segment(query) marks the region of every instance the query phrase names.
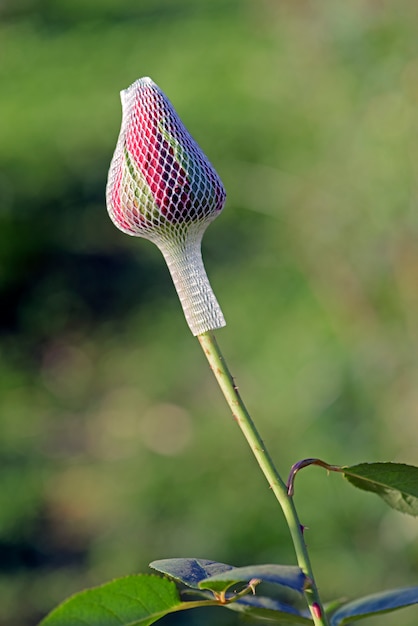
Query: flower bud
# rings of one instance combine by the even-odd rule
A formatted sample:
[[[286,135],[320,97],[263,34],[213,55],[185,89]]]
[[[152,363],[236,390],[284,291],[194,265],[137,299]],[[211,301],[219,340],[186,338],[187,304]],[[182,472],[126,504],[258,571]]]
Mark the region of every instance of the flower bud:
[[[206,227],[223,210],[226,194],[220,178],[198,145],[187,131],[167,97],[150,78],[141,78],[121,93],[122,107],[122,125],[109,173],[106,193],[108,212],[115,225],[125,233],[146,238],[152,241],[159,247],[165,258],[182,304],[186,319],[192,331],[196,335],[225,325],[225,320],[208,281],[201,256],[201,240]]]
[[[116,226],[131,235],[142,236],[154,239],[156,231],[169,232],[171,224],[186,226],[192,223],[211,221],[222,210],[226,195],[222,183],[213,167],[186,129],[166,96],[150,78],[141,78],[121,93],[123,113],[122,126],[109,174],[107,197],[109,214]]]

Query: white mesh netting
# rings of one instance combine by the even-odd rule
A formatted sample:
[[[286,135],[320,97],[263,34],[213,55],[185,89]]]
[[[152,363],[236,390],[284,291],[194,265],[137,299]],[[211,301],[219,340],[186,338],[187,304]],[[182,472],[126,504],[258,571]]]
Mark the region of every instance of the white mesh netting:
[[[158,246],[165,258],[182,305],[186,319],[194,335],[225,326],[225,320],[209,283],[204,267],[201,254],[201,240],[208,225],[222,210],[226,197],[223,185],[215,170],[182,123],[167,97],[150,78],[141,78],[121,93],[123,115],[120,134],[110,167],[106,192],[108,212],[115,225],[128,234],[149,239]]]

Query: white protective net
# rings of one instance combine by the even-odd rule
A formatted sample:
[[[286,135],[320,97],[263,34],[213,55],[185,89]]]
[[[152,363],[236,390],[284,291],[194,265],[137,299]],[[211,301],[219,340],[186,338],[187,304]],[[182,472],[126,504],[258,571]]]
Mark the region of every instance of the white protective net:
[[[114,155],[110,166],[106,193],[108,212],[115,225],[126,234],[147,238],[158,246],[165,258],[182,305],[186,319],[193,334],[197,335],[226,325],[224,317],[207,278],[201,255],[201,241],[205,230],[209,224],[221,211],[225,202],[226,194],[220,178],[198,145],[187,131],[167,97],[150,78],[141,78],[121,93],[122,107],[122,125]]]

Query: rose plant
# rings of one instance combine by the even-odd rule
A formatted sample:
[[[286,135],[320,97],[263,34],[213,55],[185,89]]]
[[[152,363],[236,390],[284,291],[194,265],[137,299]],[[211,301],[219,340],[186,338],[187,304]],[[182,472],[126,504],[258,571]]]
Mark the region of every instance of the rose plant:
[[[303,468],[314,465],[339,473],[355,487],[378,495],[392,508],[414,516],[418,515],[418,467],[396,463],[363,463],[352,467],[332,465],[318,458],[303,459],[293,464],[286,482],[279,474],[243,402],[212,332],[226,323],[208,280],[201,256],[201,240],[208,225],[223,209],[226,196],[222,183],[215,170],[182,123],[169,100],[150,78],[141,78],[122,93],[123,120],[121,130],[110,168],[107,189],[107,205],[111,219],[118,228],[129,235],[147,238],[158,246],[167,262],[191,331],[198,339],[230,409],[284,514],[295,550],[296,564],[268,564],[239,567],[202,558],[180,558],[155,561],[149,565],[163,576],[144,574],[128,576],[77,594],[60,605],[42,620],[41,626],[148,626],[170,613],[207,606],[218,606],[273,623],[313,624],[317,626],[339,626],[418,603],[418,586],[385,591],[348,602],[339,600],[324,602],[320,596],[304,538],[304,527],[298,517],[293,498],[296,474]],[[262,589],[267,582],[278,588],[273,597]]]

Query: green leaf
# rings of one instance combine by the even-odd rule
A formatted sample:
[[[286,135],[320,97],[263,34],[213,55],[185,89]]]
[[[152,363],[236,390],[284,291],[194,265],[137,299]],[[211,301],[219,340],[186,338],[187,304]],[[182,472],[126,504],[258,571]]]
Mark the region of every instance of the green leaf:
[[[282,585],[302,593],[309,584],[309,580],[298,567],[275,565],[258,565],[238,568],[222,563],[202,559],[191,558],[187,559],[168,559],[151,562],[150,566],[184,584],[204,594],[209,590],[217,594],[225,592],[233,585],[241,583],[247,583],[254,579],[261,581]],[[281,601],[261,596],[246,595],[238,599],[234,599],[235,593],[225,594],[226,603],[219,602],[223,607],[255,617],[297,624],[312,624],[311,620],[304,613],[293,606]]]
[[[418,516],[418,467],[395,463],[363,463],[354,466],[341,468],[345,478],[352,484],[360,489],[373,492],[380,496],[389,506],[401,512],[414,516]]]
[[[203,580],[215,575],[222,573],[229,570],[234,569],[233,566],[209,560],[193,558],[175,558],[158,560],[151,562],[150,567],[192,588],[199,589],[199,583]]]
[[[331,618],[331,626],[341,626],[353,621],[357,621],[366,617],[389,612],[411,605],[418,604],[418,587],[407,588],[392,590],[371,595],[346,604],[337,611]]]
[[[270,564],[264,565],[256,565],[230,569],[221,573],[213,575],[201,581],[198,586],[202,589],[209,589],[218,593],[226,590],[234,584],[242,582],[249,582],[253,579],[257,579],[262,582],[267,582],[277,584],[288,587],[301,593],[309,586],[309,580],[299,567]]]
[[[225,605],[226,608],[240,612],[245,615],[263,619],[273,620],[276,622],[284,622],[305,625],[312,624],[312,620],[307,616],[306,612],[302,612],[292,606],[277,600],[271,598],[260,596],[244,596],[238,600]]]
[[[175,583],[155,575],[133,575],[78,593],[61,604],[42,620],[39,626],[148,626],[172,611],[177,610],[183,605],[188,605],[181,602]]]

